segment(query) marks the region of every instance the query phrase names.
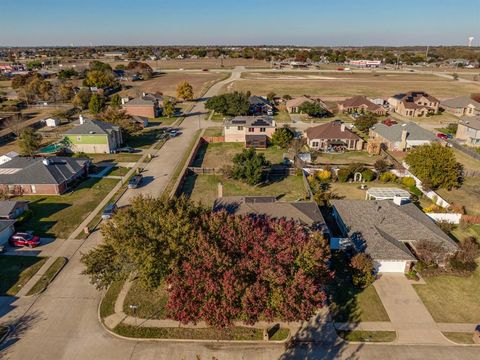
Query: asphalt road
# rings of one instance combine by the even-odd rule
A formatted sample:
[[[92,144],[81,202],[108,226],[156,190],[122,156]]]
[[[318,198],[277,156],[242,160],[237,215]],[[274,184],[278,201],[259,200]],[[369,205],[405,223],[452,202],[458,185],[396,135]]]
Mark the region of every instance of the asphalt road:
[[[312,343],[286,349],[284,345],[267,344],[263,345],[252,345],[246,344],[230,345],[192,342],[186,343],[123,340],[113,336],[105,331],[98,320],[97,312],[102,293],[96,290],[89,282],[87,277],[81,274],[83,267],[80,261],[81,255],[101,242],[100,232],[95,232],[86,240],[72,240],[68,246],[70,258],[69,263],[43,294],[37,297],[19,299],[4,297],[0,299],[1,322],[13,325],[16,329],[0,347],[0,359],[71,360],[98,360],[201,359],[332,359],[336,358],[355,359],[458,359],[467,360],[480,358],[480,348],[447,346],[438,347],[426,346],[353,345]],[[168,177],[175,167],[198,126],[198,119],[196,114],[183,122],[183,136],[171,141],[150,164],[147,169],[155,179],[143,189],[153,195],[160,193],[167,182]],[[205,96],[214,95],[226,81],[213,86]],[[203,113],[203,104],[198,104],[192,112]],[[240,77],[240,69],[233,73],[231,80]],[[176,161],[171,160],[174,153]]]

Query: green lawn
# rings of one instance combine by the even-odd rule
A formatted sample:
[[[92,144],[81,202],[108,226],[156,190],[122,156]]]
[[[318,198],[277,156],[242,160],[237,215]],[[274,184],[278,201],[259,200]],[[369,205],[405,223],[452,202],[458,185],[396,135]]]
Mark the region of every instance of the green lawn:
[[[396,331],[365,331],[359,330],[347,331],[343,331],[337,330],[338,335],[345,340],[355,342],[393,342],[396,338]]]
[[[109,172],[107,172],[106,176],[125,176],[130,170],[129,168],[114,166],[116,167],[111,168]]]
[[[137,149],[148,149],[158,140],[158,136],[162,133],[161,129],[157,128],[147,128],[136,134],[129,136],[126,140],[126,145],[130,146]]]
[[[115,186],[119,180],[103,178],[103,179],[90,178],[82,182],[73,192],[62,195],[50,196],[38,195],[16,198],[30,201],[29,206],[33,213],[29,219],[20,225],[18,230],[32,230],[37,234],[44,237],[50,237],[67,238],[76,228],[96,207],[99,203]]]
[[[290,123],[291,121],[290,115],[286,110],[282,110],[275,114],[274,119],[277,123]]]
[[[229,116],[225,116],[219,113],[216,113],[214,112],[210,119],[212,121],[223,123],[227,118],[228,120]]]
[[[124,285],[124,281],[114,281],[110,286],[106,292],[101,302],[100,307],[100,317],[103,319],[115,313],[115,303],[118,296]]]
[[[0,258],[0,295],[5,296],[3,295],[13,296],[17,294],[18,292],[30,279],[43,265],[46,261],[48,257],[22,256],[14,256],[2,255]]]
[[[208,143],[210,144],[205,144],[200,148],[194,161],[194,166],[209,168],[217,168],[219,169],[227,165],[231,165],[233,157],[237,154],[242,152],[245,147],[243,143]],[[273,164],[281,163],[283,159],[283,155],[286,151],[273,146],[271,146],[266,149],[257,149],[257,153],[263,153],[268,161],[269,161]]]
[[[211,206],[217,197],[218,183],[222,181],[223,187],[223,192],[224,196],[279,196],[281,201],[294,201],[305,198],[306,192],[301,176],[289,176],[276,182],[258,186],[251,186],[239,181],[221,176],[213,175],[190,175],[187,178],[182,189],[183,192],[195,201],[202,202],[204,205]]]
[[[141,154],[129,153],[121,153],[117,154],[78,154],[78,157],[88,157],[93,163],[106,162],[137,162],[142,156]]]
[[[226,329],[200,328],[193,329],[191,328],[181,328],[177,327],[173,328],[156,328],[138,327],[120,324],[113,331],[122,336],[137,338],[149,338],[178,339],[214,340],[238,340],[242,341],[255,340],[263,340],[263,329],[240,327],[234,327]],[[279,335],[275,340],[283,340],[288,336],[289,332],[286,329],[281,331]]]
[[[382,156],[376,155],[371,155],[364,151],[349,151],[342,153],[332,153],[334,154],[320,153],[314,162],[317,164],[342,164],[359,163],[373,165],[377,160],[382,159]]]
[[[50,283],[59,271],[64,267],[68,260],[64,257],[58,257],[54,262],[41,277],[37,282],[30,290],[27,295],[32,295],[37,294],[45,290]]]
[[[480,304],[479,300],[480,290],[480,270],[478,267],[472,276],[466,277],[449,276],[445,275],[425,278],[426,285],[412,285],[431,314],[435,321],[439,322],[454,323],[480,323]]]
[[[443,198],[449,202],[459,204],[464,206],[467,214],[472,215],[480,215],[480,177],[466,177],[462,186],[458,189],[454,189],[449,191],[445,189],[440,189],[436,192]]]
[[[125,299],[124,306],[124,312],[128,315],[149,319],[166,319],[166,311],[165,307],[168,300],[168,294],[162,286],[157,289],[152,291],[147,290],[137,281],[133,283],[133,284]],[[135,313],[130,309],[130,305],[137,305],[138,307]]]
[[[443,332],[443,335],[455,343],[460,344],[474,344],[473,337],[473,333],[465,332]]]
[[[223,136],[223,127],[211,127],[206,129],[203,136],[206,137],[219,137]]]

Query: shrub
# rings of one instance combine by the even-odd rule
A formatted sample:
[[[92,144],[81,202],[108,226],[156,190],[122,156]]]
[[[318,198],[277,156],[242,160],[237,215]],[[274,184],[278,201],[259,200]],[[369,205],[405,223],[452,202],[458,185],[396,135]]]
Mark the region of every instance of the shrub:
[[[326,170],[322,170],[322,171],[317,172],[316,177],[321,181],[326,182],[330,180],[331,180],[332,173],[330,171]]]
[[[350,266],[353,270],[352,281],[354,285],[363,288],[367,287],[373,283],[375,279],[374,272],[374,267],[372,258],[368,254],[362,253],[357,253],[351,260]]]
[[[403,177],[401,181],[404,186],[408,188],[411,188],[412,186],[416,186],[416,182],[414,178],[412,177]]]
[[[362,173],[361,172],[363,180],[369,182],[374,180],[375,178],[375,172],[369,169],[365,169]]]
[[[419,198],[423,195],[421,191],[415,186],[411,186],[409,189],[410,192],[418,198]]]
[[[415,251],[418,258],[420,260],[428,267],[437,267],[445,258],[446,253],[443,245],[439,242],[428,240],[419,240],[415,245]]]
[[[419,276],[418,276],[416,271],[414,269],[410,269],[406,274],[406,276],[408,279],[417,281],[419,280]]]
[[[341,168],[343,169],[339,169],[337,173],[337,177],[339,182],[347,182],[351,176],[352,174],[350,170],[346,168]]]
[[[398,179],[398,178],[395,174],[388,172],[384,172],[386,173],[383,173],[379,176],[379,180],[382,182],[388,183],[392,182],[396,182]]]

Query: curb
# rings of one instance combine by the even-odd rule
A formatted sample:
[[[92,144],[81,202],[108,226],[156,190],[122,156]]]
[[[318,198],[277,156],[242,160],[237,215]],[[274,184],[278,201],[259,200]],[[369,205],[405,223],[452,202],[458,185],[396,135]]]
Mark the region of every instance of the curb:
[[[23,296],[27,298],[31,297],[36,296],[44,292],[48,287],[55,279],[58,275],[68,263],[69,261],[69,259],[65,257],[57,257],[59,258],[63,258],[65,261],[61,267],[54,273],[52,277],[41,290],[33,294],[27,295]],[[41,277],[40,278],[37,282],[40,281]],[[35,283],[34,286],[36,285]]]

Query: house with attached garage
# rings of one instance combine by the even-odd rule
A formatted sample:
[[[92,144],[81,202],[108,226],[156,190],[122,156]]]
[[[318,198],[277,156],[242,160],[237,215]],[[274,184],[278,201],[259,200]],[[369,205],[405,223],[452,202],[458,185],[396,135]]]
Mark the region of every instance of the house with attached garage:
[[[457,249],[457,244],[447,235],[424,213],[413,203],[405,203],[399,198],[393,201],[387,200],[331,200],[332,214],[338,227],[336,231],[330,231],[335,234],[331,237],[330,244],[332,249],[352,248],[358,252],[364,252],[372,256],[377,272],[393,272],[402,273],[408,270],[411,264],[416,261],[415,252],[415,244],[422,240],[427,240],[440,243],[447,253],[454,253]]]
[[[225,142],[244,142],[246,147],[262,148],[266,148],[276,128],[276,123],[271,117],[265,116],[238,116],[225,121],[224,128]]]
[[[455,138],[460,142],[468,146],[476,147],[480,147],[480,115],[475,117],[462,117],[458,123],[458,127]]]
[[[480,102],[476,101],[469,96],[461,96],[441,101],[441,107],[447,112],[452,114],[456,116],[462,117],[464,116],[469,117],[480,116]]]
[[[348,113],[369,113],[377,115],[382,116],[387,114],[387,110],[382,106],[374,103],[365,96],[355,96],[338,103],[338,108],[339,112]]]
[[[307,144],[312,150],[329,151],[360,150],[362,150],[364,142],[362,138],[349,129],[347,127],[344,123],[338,120],[336,120],[331,122],[308,128],[305,133],[307,140]]]
[[[65,157],[53,157],[43,158],[39,157],[35,158],[31,157],[17,157],[6,163],[0,166],[0,188],[8,194],[17,195],[59,195],[65,193],[75,181],[87,175],[90,162],[88,159]]]
[[[393,151],[405,151],[414,147],[423,145],[427,145],[435,142],[440,141],[434,134],[414,123],[394,124],[391,125],[379,123],[370,129],[369,134],[370,140],[377,142],[385,149]]]
[[[397,94],[388,99],[388,102],[391,110],[401,115],[408,117],[425,117],[429,115],[438,114],[440,106],[440,101],[436,98],[423,91],[411,91],[406,93]]]
[[[64,133],[65,137],[70,146],[70,150],[74,152],[93,153],[111,153],[121,146],[123,142],[122,132],[120,127],[115,125],[97,120],[86,119],[80,114],[79,122],[74,123],[74,127]]]
[[[304,95],[304,96],[297,97],[286,101],[285,106],[286,109],[288,113],[295,114],[301,113],[300,108],[302,104],[307,103],[315,103],[320,105],[327,113],[331,113],[330,109],[328,107],[321,99],[316,97],[312,97]]]

